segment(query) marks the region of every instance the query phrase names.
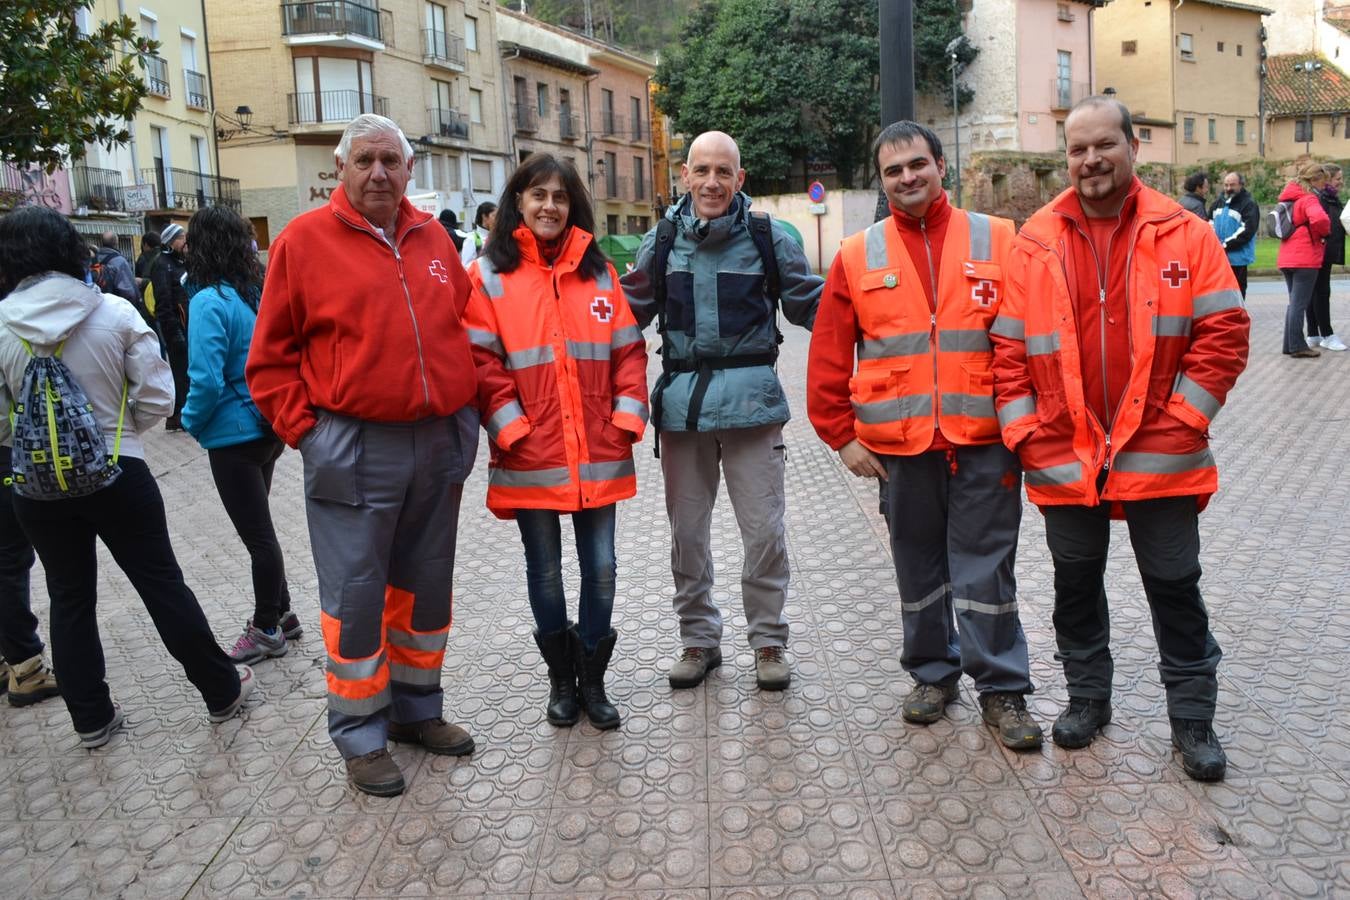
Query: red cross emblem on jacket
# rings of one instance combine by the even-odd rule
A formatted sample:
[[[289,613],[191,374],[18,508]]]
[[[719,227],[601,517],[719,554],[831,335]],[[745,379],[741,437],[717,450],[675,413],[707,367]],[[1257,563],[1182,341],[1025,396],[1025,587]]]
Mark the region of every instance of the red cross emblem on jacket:
[[[448,271],[440,259],[434,259],[428,267],[430,274],[438,279],[442,283],[446,283],[448,279]]]
[[[605,297],[596,297],[590,309],[595,318],[602,323],[606,323],[610,321],[613,313],[613,308]]]
[[[1182,266],[1178,260],[1171,260],[1165,269],[1161,269],[1161,277],[1168,282],[1172,288],[1176,288],[1180,287],[1181,283],[1189,278],[1189,273],[1187,269]]]
[[[983,307],[990,307],[997,299],[997,288],[994,283],[988,280],[980,280],[972,289],[972,299]]]

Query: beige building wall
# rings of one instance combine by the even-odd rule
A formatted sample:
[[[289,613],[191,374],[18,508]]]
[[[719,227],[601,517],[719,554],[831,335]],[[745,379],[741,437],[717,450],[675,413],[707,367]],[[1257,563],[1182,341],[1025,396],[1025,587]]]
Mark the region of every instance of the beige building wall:
[[[324,204],[336,183],[333,152],[347,123],[359,111],[381,112],[397,122],[413,144],[417,159],[407,194],[417,206],[433,213],[449,207],[466,221],[481,200],[497,199],[507,171],[508,156],[499,105],[500,77],[492,0],[382,0],[377,4],[350,3],[338,11],[363,17],[355,30],[322,26],[332,6],[295,4],[291,29],[276,0],[206,0],[213,75],[220,90],[217,107],[230,117],[241,104],[253,110],[250,130],[235,130],[221,145],[221,168],[241,181],[247,215],[272,238],[297,213]]]
[[[1312,124],[1311,155],[1319,158],[1340,160],[1350,156],[1350,139],[1346,138],[1347,128],[1346,116],[1333,117],[1325,115],[1313,115]],[[1296,124],[1304,117],[1282,117],[1269,120],[1267,139],[1267,157],[1271,159],[1284,160],[1296,159],[1305,155],[1306,142],[1295,140]]]
[[[1114,87],[1117,98],[1127,106],[1134,115],[1169,120],[1174,117],[1173,82],[1176,63],[1168,3],[1164,0],[1114,0],[1095,13],[1095,47],[1097,82],[1101,91]]]

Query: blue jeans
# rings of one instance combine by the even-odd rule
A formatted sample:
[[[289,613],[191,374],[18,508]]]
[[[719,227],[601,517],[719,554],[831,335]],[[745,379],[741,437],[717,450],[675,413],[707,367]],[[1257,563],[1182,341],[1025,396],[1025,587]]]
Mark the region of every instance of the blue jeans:
[[[616,580],[615,537],[616,505],[571,512],[581,574],[581,584],[578,614],[578,631],[588,652],[592,652],[610,631]],[[560,513],[552,510],[518,509],[515,513],[525,551],[528,596],[539,633],[548,634],[564,630],[568,622],[562,577]]]

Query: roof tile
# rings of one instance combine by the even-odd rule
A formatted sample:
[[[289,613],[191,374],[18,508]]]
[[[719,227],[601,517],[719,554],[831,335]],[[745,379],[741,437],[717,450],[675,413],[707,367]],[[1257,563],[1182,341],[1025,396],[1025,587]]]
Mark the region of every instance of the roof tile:
[[[1266,100],[1266,113],[1272,116],[1289,116],[1309,113],[1318,114],[1350,112],[1350,78],[1327,59],[1316,54],[1302,53],[1273,56],[1267,59]],[[1310,60],[1321,62],[1321,68],[1311,73],[1304,72],[1301,64]]]

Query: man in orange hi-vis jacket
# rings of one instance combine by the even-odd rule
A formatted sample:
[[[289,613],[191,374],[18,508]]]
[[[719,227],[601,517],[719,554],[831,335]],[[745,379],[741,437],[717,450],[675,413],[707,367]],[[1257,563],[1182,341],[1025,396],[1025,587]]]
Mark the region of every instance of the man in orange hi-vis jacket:
[[[396,123],[384,117],[365,113],[348,125],[335,154],[341,184],[326,205],[294,218],[273,246],[246,372],[253,399],[281,438],[303,456],[306,510],[319,587],[328,690],[329,732],[357,789],[377,796],[399,795],[406,784],[387,748],[387,739],[420,744],[429,752],[460,756],[474,751],[473,739],[462,729],[442,721],[441,669],[449,630],[457,521],[464,480],[472,466],[477,447],[476,373],[466,332],[460,318],[468,301],[469,282],[450,239],[433,217],[414,208],[403,196],[412,173],[414,151]]]
[[[1027,220],[1013,247],[1007,296],[992,327],[996,405],[1005,444],[1022,458],[1028,498],[1042,509],[1055,572],[1054,627],[1070,700],[1051,732],[1056,744],[1068,748],[1086,747],[1110,718],[1112,666],[1104,575],[1112,516],[1125,518],[1153,619],[1174,744],[1189,775],[1198,780],[1221,780],[1227,761],[1213,728],[1220,650],[1210,631],[1200,589],[1198,514],[1219,484],[1207,432],[1246,363],[1250,322],[1221,245],[1207,224],[1134,177],[1137,146],[1128,109],[1113,99],[1093,96],[1074,107],[1065,123],[1070,188]]]

